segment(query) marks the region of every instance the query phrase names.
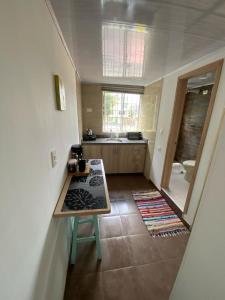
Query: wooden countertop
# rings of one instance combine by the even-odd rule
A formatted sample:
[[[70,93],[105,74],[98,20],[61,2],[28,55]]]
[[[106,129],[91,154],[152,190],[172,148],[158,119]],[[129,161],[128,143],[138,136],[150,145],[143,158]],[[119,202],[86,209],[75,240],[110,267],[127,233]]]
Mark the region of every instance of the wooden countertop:
[[[53,215],[55,217],[61,217],[80,216],[84,216],[98,214],[105,214],[110,213],[111,209],[110,201],[108,191],[107,184],[105,176],[104,168],[102,160],[97,160],[100,161],[102,174],[101,175],[101,176],[103,180],[104,190],[104,194],[106,205],[107,206],[103,208],[89,209],[82,209],[78,210],[70,209],[65,209],[65,202],[67,194],[71,186],[71,179],[72,179],[74,175],[72,174],[68,174],[68,175],[59,198]],[[87,176],[87,180],[94,177],[91,174]],[[88,163],[92,163],[92,161],[98,161],[96,160],[89,160]],[[94,190],[95,186],[91,188]]]

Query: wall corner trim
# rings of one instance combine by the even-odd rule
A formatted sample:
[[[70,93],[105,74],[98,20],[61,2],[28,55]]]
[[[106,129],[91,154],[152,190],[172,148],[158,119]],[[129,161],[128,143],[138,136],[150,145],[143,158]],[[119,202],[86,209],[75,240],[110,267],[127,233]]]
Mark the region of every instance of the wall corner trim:
[[[73,59],[66,42],[64,38],[63,34],[57,19],[51,3],[50,0],[44,0],[51,17],[58,33],[64,48],[65,48],[67,54],[70,60],[75,72],[77,75],[80,81],[81,81],[81,78],[78,72]]]

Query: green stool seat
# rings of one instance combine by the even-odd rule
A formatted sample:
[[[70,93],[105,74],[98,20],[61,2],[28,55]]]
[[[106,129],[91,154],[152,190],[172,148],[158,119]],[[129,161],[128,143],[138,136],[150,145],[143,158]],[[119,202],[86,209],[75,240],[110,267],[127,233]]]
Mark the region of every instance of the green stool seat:
[[[75,264],[77,252],[77,247],[78,243],[92,241],[96,241],[96,251],[97,259],[100,260],[101,260],[101,252],[100,241],[99,232],[98,215],[93,215],[87,218],[83,219],[82,219],[79,217],[71,217],[73,221],[72,240],[71,262],[71,264]],[[78,237],[78,228],[79,224],[83,224],[85,223],[92,223],[94,227],[94,235],[89,236],[85,237]]]

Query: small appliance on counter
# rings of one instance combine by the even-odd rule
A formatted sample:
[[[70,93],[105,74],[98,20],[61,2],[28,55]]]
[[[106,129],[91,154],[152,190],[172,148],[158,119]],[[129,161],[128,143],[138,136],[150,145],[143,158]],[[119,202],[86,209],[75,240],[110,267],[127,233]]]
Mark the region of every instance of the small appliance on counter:
[[[67,164],[68,171],[70,174],[71,172],[73,176],[77,177],[84,176],[88,176],[90,173],[90,166],[86,161],[85,159],[78,159],[80,160],[74,159],[69,159],[68,163]]]
[[[87,129],[86,132],[87,133],[83,135],[83,140],[86,141],[91,141],[96,140],[96,134],[93,133],[92,129]]]
[[[68,171],[74,173],[72,172],[76,172],[77,168],[78,160],[76,159],[69,159],[67,166],[68,170]]]
[[[127,132],[127,139],[130,140],[143,140],[143,137],[141,132]]]
[[[72,158],[76,158],[76,156],[79,158],[81,158],[83,153],[82,148],[83,147],[79,144],[74,144],[76,145],[72,145],[71,150],[71,156]]]
[[[73,173],[73,176],[88,176],[88,175],[90,172],[90,168],[89,164],[87,164],[85,159],[82,158],[83,153],[82,148],[83,147],[79,144],[76,144],[71,146],[71,157],[68,161],[67,165],[68,171],[69,173]]]

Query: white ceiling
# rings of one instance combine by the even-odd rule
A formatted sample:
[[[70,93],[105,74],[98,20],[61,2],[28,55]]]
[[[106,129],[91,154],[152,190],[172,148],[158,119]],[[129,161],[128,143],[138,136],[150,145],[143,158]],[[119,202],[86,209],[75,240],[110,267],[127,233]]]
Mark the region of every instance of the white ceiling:
[[[213,51],[225,46],[225,0],[96,0],[51,0],[52,5],[82,81],[86,82],[145,85],[180,67]]]

